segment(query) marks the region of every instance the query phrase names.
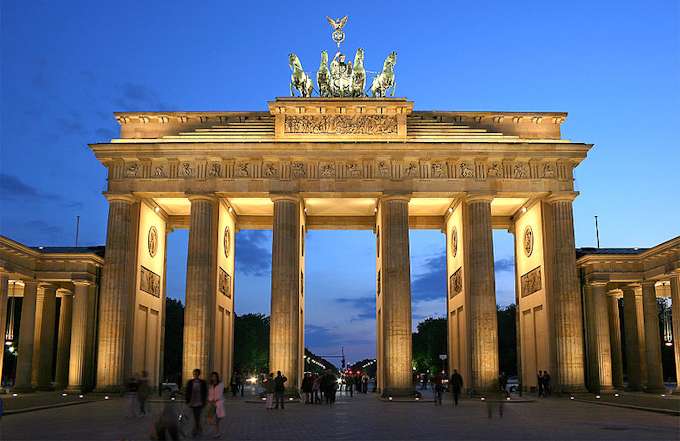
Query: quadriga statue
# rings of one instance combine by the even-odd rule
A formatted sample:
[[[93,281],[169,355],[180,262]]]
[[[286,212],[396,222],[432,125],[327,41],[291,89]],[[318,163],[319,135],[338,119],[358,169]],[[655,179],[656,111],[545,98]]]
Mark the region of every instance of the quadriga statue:
[[[394,67],[396,63],[396,52],[392,51],[385,60],[382,71],[373,79],[371,87],[371,95],[374,97],[386,97],[388,89],[392,88],[390,96],[394,96],[396,85],[394,70]]]
[[[299,59],[295,53],[289,53],[289,65],[292,71],[290,86],[290,90],[291,96],[295,96],[294,89],[298,91],[302,97],[312,97],[313,83],[311,78],[304,71]]]

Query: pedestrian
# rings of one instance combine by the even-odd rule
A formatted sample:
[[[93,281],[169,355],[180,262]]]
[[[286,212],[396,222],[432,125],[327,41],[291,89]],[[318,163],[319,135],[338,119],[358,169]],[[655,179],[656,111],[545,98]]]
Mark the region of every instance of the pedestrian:
[[[434,401],[435,405],[442,405],[443,380],[443,374],[437,373],[433,379],[434,397]]]
[[[126,391],[128,406],[128,413],[130,417],[136,417],[139,407],[139,403],[137,397],[137,395],[139,384],[137,377],[134,373],[128,380],[126,384]]]
[[[457,407],[458,405],[459,396],[461,392],[463,385],[463,379],[456,369],[454,369],[450,380],[451,390],[453,397],[453,405]]]
[[[312,380],[313,402],[316,404],[321,404],[320,389],[320,385],[321,381],[319,376],[315,373]]]
[[[369,378],[367,374],[365,372],[362,376],[362,393],[366,394],[368,389],[368,382]]]
[[[207,385],[205,381],[200,378],[201,373],[200,369],[193,369],[193,378],[187,382],[185,389],[185,400],[188,406],[192,409],[194,421],[194,426],[192,433],[194,437],[201,433],[201,418],[202,412],[207,400]]]
[[[548,371],[544,371],[543,376],[543,392],[545,397],[547,397],[551,395],[551,379],[550,375]]]
[[[243,374],[239,371],[237,375],[237,387],[239,391],[242,398],[244,397],[245,379],[245,375]]]
[[[354,377],[350,374],[350,375],[345,377],[346,385],[346,391],[348,391],[350,395],[350,397],[353,397],[354,387]]]
[[[507,391],[507,384],[508,380],[507,377],[503,371],[499,376],[498,383],[499,381],[499,388],[500,392],[502,392],[505,397],[509,396],[508,392]]]
[[[234,370],[231,377],[230,384],[230,388],[232,395],[233,399],[234,397],[235,399],[238,392],[238,371]]]
[[[146,415],[146,405],[148,398],[150,395],[150,388],[148,375],[147,371],[143,370],[140,377],[138,381],[137,398],[140,412],[140,416]]]
[[[301,384],[302,390],[305,395],[305,399],[304,404],[312,404],[312,386],[313,388],[311,373],[305,373],[304,377]]]
[[[221,436],[220,425],[220,421],[225,417],[224,400],[224,385],[220,380],[218,372],[211,372],[210,383],[208,391],[208,402],[211,408],[211,410],[209,414],[215,427],[215,438],[219,438]]]
[[[539,397],[543,397],[544,395],[544,382],[543,371],[539,370],[537,376],[538,396]]]
[[[154,426],[156,437],[155,439],[163,441],[167,439],[166,436],[169,436],[170,439],[174,441],[179,440],[179,414],[176,403],[175,401],[166,400],[160,415]]]
[[[275,398],[276,402],[275,409],[278,409],[280,403],[282,411],[284,408],[284,401],[285,383],[287,382],[287,378],[282,375],[281,371],[277,371],[277,375],[274,379],[274,384]]]
[[[266,400],[266,409],[271,411],[274,407],[274,395],[275,393],[274,374],[270,372],[263,382],[265,392]]]

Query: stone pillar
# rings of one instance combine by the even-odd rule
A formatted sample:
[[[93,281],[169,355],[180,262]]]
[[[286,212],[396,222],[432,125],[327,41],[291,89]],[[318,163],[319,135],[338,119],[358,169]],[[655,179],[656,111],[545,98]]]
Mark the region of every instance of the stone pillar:
[[[408,206],[410,195],[389,195],[380,199],[381,249],[382,258],[381,263],[382,292],[383,350],[383,396],[411,395],[414,393],[412,379],[412,330],[409,241]]]
[[[642,291],[644,318],[645,334],[645,349],[647,369],[647,380],[646,391],[654,393],[665,392],[665,387],[663,381],[663,374],[661,356],[659,324],[655,285],[655,281],[644,281],[642,284]]]
[[[72,313],[73,297],[71,291],[64,291],[61,300],[58,334],[58,338],[55,381],[57,388],[65,389],[68,384],[68,375],[70,352],[72,317]]]
[[[9,274],[4,272],[0,272],[0,330],[1,334],[0,341],[2,345],[0,355],[0,379],[2,378],[3,364],[3,357],[5,345],[6,323],[8,301],[9,279]]]
[[[38,282],[34,280],[29,281],[24,281],[24,293],[21,312],[17,365],[15,383],[15,391],[28,391],[32,390],[32,365],[33,359],[35,331],[36,305]]]
[[[613,386],[617,389],[623,389],[623,370],[622,351],[620,327],[619,306],[618,298],[616,294],[619,291],[615,291],[607,296],[608,311],[609,321],[608,319],[609,329],[610,343],[612,367],[612,380]]]
[[[554,194],[547,199],[544,214],[546,241],[546,264],[549,268],[546,284],[549,288],[549,303],[554,330],[554,355],[556,372],[554,376],[556,391],[584,391],[584,368],[583,325],[580,287],[576,266],[572,203],[575,193]]]
[[[109,213],[108,220],[105,263],[102,276],[98,323],[98,332],[96,386],[99,391],[120,390],[124,386],[126,371],[127,333],[130,317],[131,294],[135,271],[134,264],[135,258],[136,228],[133,228],[133,206],[135,199],[129,195],[109,195]]]
[[[54,338],[56,315],[56,287],[52,285],[43,285],[43,298],[41,304],[40,338],[38,347],[34,349],[34,355],[37,349],[37,390],[52,390],[53,370]],[[34,364],[36,359],[34,356]]]
[[[299,360],[304,356],[304,348],[299,347],[300,343],[299,333],[300,319],[299,313],[300,259],[300,233],[301,229],[300,200],[297,195],[272,195],[274,206],[272,254],[272,274],[269,369],[275,373],[280,370],[288,379],[287,388],[291,394],[297,394],[300,386]]]
[[[74,281],[74,291],[72,311],[70,349],[68,373],[68,385],[67,390],[73,392],[82,392],[85,384],[85,372],[86,358],[90,355],[86,352],[87,330],[87,326],[91,321],[88,315],[88,302],[90,283],[83,281]]]
[[[642,390],[646,386],[647,378],[647,367],[645,347],[645,334],[644,313],[643,300],[641,286],[637,285],[635,292],[636,313],[637,325],[640,367],[640,374]]]
[[[598,392],[612,389],[611,351],[610,346],[609,324],[607,306],[607,283],[595,282],[587,284],[586,291],[587,319],[589,371],[589,385],[592,392]]]
[[[187,380],[191,378],[193,369],[200,369],[203,377],[207,378],[213,365],[214,318],[216,287],[216,274],[215,270],[217,246],[217,227],[218,223],[217,200],[211,195],[193,195],[189,197],[191,204],[191,212],[186,281],[186,303],[184,315],[184,328],[183,379]]]
[[[499,372],[497,315],[496,306],[494,264],[491,213],[490,205],[493,198],[489,196],[468,196],[463,209],[464,260],[464,277],[469,299],[469,333],[471,364],[470,386],[473,392],[493,391]]]
[[[638,320],[638,311],[636,303],[636,287],[631,285],[623,287],[624,311],[624,335],[626,346],[628,389],[634,391],[638,391],[642,390],[641,362],[640,355],[640,342],[637,324]]]
[[[670,279],[672,310],[672,329],[675,361],[676,383],[676,392],[680,392],[680,272],[675,272]]]

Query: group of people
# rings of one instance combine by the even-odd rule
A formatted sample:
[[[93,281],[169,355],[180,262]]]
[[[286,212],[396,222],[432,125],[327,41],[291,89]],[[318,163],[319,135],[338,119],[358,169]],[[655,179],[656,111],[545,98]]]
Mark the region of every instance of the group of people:
[[[448,383],[453,397],[453,405],[457,407],[463,384],[463,379],[456,369],[454,369]],[[434,393],[434,405],[442,405],[442,397],[445,390],[446,389],[444,383],[445,376],[444,372],[436,374],[432,379],[432,385]]]
[[[202,379],[200,369],[194,369],[193,374],[193,378],[188,381],[185,388],[185,401],[188,407],[192,410],[194,423],[192,435],[196,436],[202,432],[201,419],[205,412],[206,421],[210,425],[214,426],[215,438],[221,436],[220,425],[221,420],[225,417],[224,398],[224,385],[217,372],[212,372],[208,382]]]
[[[302,392],[304,395],[304,404],[321,404],[325,401],[326,404],[331,405],[335,404],[337,389],[338,391],[338,379],[329,369],[320,375],[315,373],[305,373],[301,385]]]
[[[281,408],[283,410],[285,407],[285,383],[287,382],[287,378],[278,370],[276,376],[271,372],[262,382],[265,393],[266,401],[266,409],[269,410]]]
[[[538,395],[540,397],[546,397],[550,396],[552,391],[551,388],[551,377],[547,370],[541,371],[539,370],[537,375]]]

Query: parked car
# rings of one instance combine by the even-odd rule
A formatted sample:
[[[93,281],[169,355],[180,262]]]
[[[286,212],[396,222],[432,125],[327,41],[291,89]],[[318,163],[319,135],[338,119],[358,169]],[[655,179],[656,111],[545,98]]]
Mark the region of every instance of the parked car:
[[[177,384],[178,383],[171,382],[165,382],[161,383],[161,392],[165,393],[167,392],[170,396],[174,396],[179,392],[179,388]]]
[[[506,388],[506,392],[509,393],[514,393],[519,392],[519,380],[517,376],[510,376],[507,381]]]

